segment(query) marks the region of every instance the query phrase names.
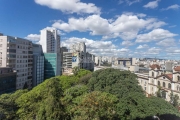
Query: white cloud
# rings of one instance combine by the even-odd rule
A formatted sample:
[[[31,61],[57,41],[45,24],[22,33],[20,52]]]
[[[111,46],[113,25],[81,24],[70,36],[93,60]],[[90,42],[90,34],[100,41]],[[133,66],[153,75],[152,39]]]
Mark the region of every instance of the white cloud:
[[[28,34],[30,35],[26,35],[28,36],[24,38],[27,39],[33,42],[38,42],[40,39],[40,35],[36,34]]]
[[[146,44],[142,45],[140,45],[135,49],[145,49],[150,47]]]
[[[139,14],[127,13],[127,12],[119,16],[118,15],[116,19],[111,19],[111,20],[103,18],[99,15],[91,15],[87,17],[83,18],[82,17],[78,19],[76,18],[69,18],[68,22],[67,23],[63,21],[59,20],[55,21],[52,26],[66,32],[76,31],[83,32],[88,32],[92,35],[103,35],[103,39],[115,38],[119,37],[123,39],[124,40],[130,40],[135,39],[137,35],[141,30],[146,29],[148,30],[161,27],[161,26],[166,25],[166,23],[154,18],[144,18],[144,19],[137,17],[140,16],[142,17],[147,15],[143,14]]]
[[[162,49],[155,47],[150,48],[147,52],[147,54],[159,54],[159,53],[161,50]]]
[[[129,6],[135,3],[137,3],[141,1],[142,0],[119,0],[118,3],[119,4],[125,3],[129,5]]]
[[[180,8],[180,6],[176,4],[172,5],[166,8],[161,9],[164,10],[168,10],[173,9],[171,10],[176,10]]]
[[[137,37],[136,42],[148,42],[152,41],[161,40],[174,37],[175,36],[177,36],[177,34],[174,34],[170,32],[167,30],[162,29],[158,28],[160,29],[155,29],[148,33],[144,34],[139,34]]]
[[[104,55],[110,56],[115,55],[122,55],[122,56],[127,54],[127,52],[128,54],[130,50],[126,48],[117,49],[119,48],[111,42],[113,41],[96,41],[91,39],[83,38],[72,37],[70,38],[65,38],[61,43],[61,45],[66,47],[69,48],[70,48],[70,44],[81,42],[85,42],[87,49],[87,51],[91,53],[99,56]]]
[[[166,46],[164,47],[171,46],[175,46],[175,40],[172,38],[168,38],[170,39],[165,39],[157,43],[156,44],[160,46]]]
[[[65,13],[75,13],[80,14],[85,13],[92,14],[96,13],[94,14],[100,14],[100,8],[99,8],[92,3],[84,3],[79,0],[35,0],[36,3],[42,5],[42,6],[46,6],[53,9],[59,10]]]
[[[161,0],[158,0],[150,2],[143,6],[143,7],[148,8],[154,9],[154,8],[158,7],[158,2]]]
[[[123,41],[121,44],[121,45],[126,46],[131,46],[135,44],[131,41]]]

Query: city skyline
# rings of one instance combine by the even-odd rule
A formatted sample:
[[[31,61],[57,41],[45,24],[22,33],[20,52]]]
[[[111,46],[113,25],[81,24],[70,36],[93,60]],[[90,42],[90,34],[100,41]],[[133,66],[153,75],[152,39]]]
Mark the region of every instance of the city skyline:
[[[178,0],[168,1],[153,0],[149,1],[137,0],[112,0],[104,2],[105,1],[85,0],[69,0],[68,2],[63,0],[54,0],[48,1],[40,0],[24,1],[12,0],[14,1],[6,0],[2,0],[0,3],[2,6],[0,9],[0,33],[7,35],[15,36],[25,38],[37,43],[40,37],[40,30],[53,27],[59,30],[59,33],[61,37],[61,46],[69,47],[69,44],[80,42],[85,42],[87,47],[87,51],[95,55],[125,57],[135,57],[139,58],[144,57],[153,57],[169,59],[180,59],[180,50],[179,46],[180,42],[180,38],[178,28],[180,24],[178,22],[180,19],[179,13],[180,3]]]

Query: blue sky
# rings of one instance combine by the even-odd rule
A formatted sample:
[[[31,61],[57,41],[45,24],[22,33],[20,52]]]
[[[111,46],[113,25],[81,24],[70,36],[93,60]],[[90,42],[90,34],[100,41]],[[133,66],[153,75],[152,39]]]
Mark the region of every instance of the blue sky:
[[[77,42],[86,42],[87,47],[87,51],[94,54],[104,56],[133,57],[153,57],[171,59],[180,59],[180,37],[179,33],[180,21],[180,0],[106,0],[38,0],[0,0],[0,32],[12,36],[26,38],[34,42],[38,43],[39,39],[40,30],[55,27],[61,36],[61,46],[65,46],[69,47],[70,44]]]

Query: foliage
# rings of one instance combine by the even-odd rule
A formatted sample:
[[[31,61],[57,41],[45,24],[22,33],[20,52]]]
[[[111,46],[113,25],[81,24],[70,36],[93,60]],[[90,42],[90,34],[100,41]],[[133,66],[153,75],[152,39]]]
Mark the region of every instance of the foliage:
[[[115,108],[117,103],[118,103],[118,98],[115,96],[111,94],[103,92],[95,91],[94,92],[88,93],[84,95],[77,98],[76,99],[75,103],[78,104],[74,107],[73,112],[74,110],[74,118],[72,119],[79,120],[96,120],[94,119],[98,120],[102,119],[103,120],[107,120],[115,118],[116,116]]]
[[[64,90],[70,88],[70,87],[75,85],[79,83],[80,78],[81,78],[86,75],[92,73],[89,71],[84,69],[80,69],[76,75],[67,76],[65,75],[59,76],[55,78],[58,78],[60,81],[61,86],[62,84],[62,89]]]
[[[30,91],[24,94],[17,99],[16,102],[20,108],[18,109],[17,113],[22,120],[33,119],[49,120],[56,119],[62,119],[64,116],[63,107],[60,101],[60,98],[63,94],[63,92],[60,85],[58,80],[56,79],[58,78],[52,78],[47,80]]]
[[[143,92],[142,88],[138,85],[137,76],[134,74],[128,71],[121,71],[114,69],[108,68],[110,69],[100,70],[99,70],[93,73],[91,79],[89,80],[88,87],[89,87],[91,91],[101,91],[109,93],[116,95],[117,95],[118,98],[122,98],[124,96],[128,93],[132,91],[133,92],[138,92],[143,94]]]
[[[65,90],[64,93],[64,97],[62,98],[62,102],[66,109],[68,116],[72,117],[73,115],[72,109],[74,108],[75,104],[73,102],[75,99],[76,98],[79,96],[83,95],[88,92],[88,90],[87,86],[83,85],[78,85],[74,86],[70,88]]]
[[[4,94],[0,96],[0,117],[6,120],[18,119],[21,120],[29,120],[33,119],[40,120],[69,120],[73,119],[78,120],[114,120],[118,119],[123,120],[138,120],[147,118],[147,116],[152,116],[156,115],[161,116],[165,116],[168,114],[180,116],[179,112],[177,110],[178,100],[178,96],[170,93],[171,101],[170,103],[161,98],[164,96],[160,87],[157,93],[156,92],[157,97],[152,97],[146,98],[142,88],[138,85],[137,76],[129,71],[121,71],[109,68],[111,69],[99,70],[92,73],[86,70],[80,69],[76,75],[68,76],[64,75],[45,80],[45,81],[31,90],[19,90],[14,93],[10,94]]]
[[[18,116],[16,114],[17,109],[18,111],[18,107],[16,103],[15,104],[15,100],[23,94],[27,92],[27,90],[19,90],[14,93],[8,94],[4,94],[0,96],[0,117],[3,119],[8,120],[17,119]]]
[[[74,67],[72,72],[73,72],[74,75],[77,75],[79,70],[79,67]]]
[[[92,73],[88,73],[90,74],[87,74],[81,77],[79,81],[80,84],[83,84],[87,85],[91,77],[92,77]]]
[[[169,96],[170,96],[170,101],[169,101],[174,107],[178,108],[179,104],[178,99],[179,101],[179,97],[176,93],[175,96],[172,91]]]

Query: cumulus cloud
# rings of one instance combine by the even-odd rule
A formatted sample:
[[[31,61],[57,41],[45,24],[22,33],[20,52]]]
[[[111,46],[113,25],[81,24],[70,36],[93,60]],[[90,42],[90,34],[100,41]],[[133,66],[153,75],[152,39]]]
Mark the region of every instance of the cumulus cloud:
[[[26,35],[28,36],[24,38],[27,39],[33,42],[38,42],[40,39],[40,35],[38,34],[28,34],[30,35]]]
[[[137,3],[141,1],[142,0],[119,0],[118,3],[119,4],[125,3],[129,5],[129,6],[135,3]]]
[[[173,4],[175,5],[172,5],[166,8],[161,9],[164,10],[171,10],[169,9],[173,10],[176,10],[180,8],[180,6],[177,4]]]
[[[161,50],[162,49],[155,47],[151,47],[153,48],[148,49],[147,54],[159,54],[159,53]]]
[[[126,46],[131,46],[135,44],[131,41],[123,41],[121,44],[121,45]]]
[[[79,0],[35,0],[36,3],[42,5],[42,6],[46,6],[53,9],[59,10],[65,13],[75,13],[80,14],[85,13],[92,14],[96,13],[94,14],[100,14],[100,8],[99,8],[92,3],[84,3]]]
[[[150,47],[146,44],[142,45],[140,45],[135,49],[145,49]]]
[[[158,0],[150,2],[143,6],[143,7],[153,9],[157,7],[158,7],[158,2],[161,0]]]
[[[146,29],[148,30],[161,27],[161,26],[166,25],[166,23],[157,19],[153,18],[146,18],[142,19],[141,17],[146,16],[145,14],[136,14],[136,15],[128,13],[126,13],[116,17],[118,18],[109,20],[104,18],[103,18],[99,15],[91,15],[87,17],[83,18],[69,18],[67,23],[61,20],[58,20],[53,23],[52,26],[63,31],[68,32],[74,31],[85,32],[89,32],[89,34],[94,35],[102,35],[103,37],[103,39],[115,38],[119,37],[123,39],[124,40],[130,40],[135,39],[137,35],[141,30]],[[137,16],[142,16],[140,17]]]
[[[113,41],[98,41],[90,39],[84,38],[70,37],[72,38],[64,38],[64,39],[61,43],[61,45],[66,47],[69,48],[70,48],[70,45],[74,43],[83,42],[85,42],[87,49],[87,51],[91,53],[99,56],[104,55],[110,56],[115,55],[126,55],[130,50],[126,48],[123,48],[119,49],[118,46],[115,45],[111,42]]]
[[[165,39],[155,44],[157,44],[157,45],[166,47],[169,46],[175,46],[175,40],[172,38],[168,38],[170,39]]]
[[[177,34],[172,33],[167,30],[162,29],[158,28],[159,29],[155,29],[148,33],[144,34],[139,34],[137,37],[136,42],[147,42],[161,40],[174,37],[175,36],[177,36]]]

